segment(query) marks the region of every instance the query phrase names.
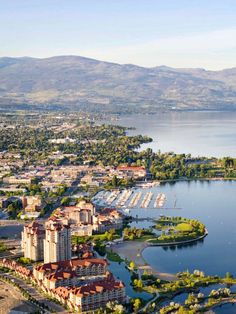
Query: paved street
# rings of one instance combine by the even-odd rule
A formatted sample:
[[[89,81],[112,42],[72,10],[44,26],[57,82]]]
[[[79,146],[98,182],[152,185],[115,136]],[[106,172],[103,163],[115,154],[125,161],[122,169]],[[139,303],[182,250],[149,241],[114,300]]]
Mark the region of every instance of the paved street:
[[[10,274],[6,273],[3,274],[3,275],[8,278],[15,281],[18,284],[24,289],[33,297],[38,301],[41,303],[46,305],[55,312],[57,313],[64,314],[68,314],[68,311],[67,311],[61,306],[50,300],[49,300],[39,293],[34,287],[29,284],[27,284],[24,280],[17,278]],[[50,313],[49,311],[48,313]]]

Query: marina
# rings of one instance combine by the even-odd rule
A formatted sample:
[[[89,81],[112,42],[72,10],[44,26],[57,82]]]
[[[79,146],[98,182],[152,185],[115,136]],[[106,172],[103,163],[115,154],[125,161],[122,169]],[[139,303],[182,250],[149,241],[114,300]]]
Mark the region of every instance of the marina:
[[[110,207],[114,207],[123,211],[123,212],[130,213],[130,210],[135,209],[141,208],[150,209],[163,209],[166,204],[167,198],[166,194],[161,192],[158,185],[150,185],[149,189],[145,186],[146,187],[140,187],[136,186],[135,188],[120,190],[117,189],[112,191],[100,191],[94,196],[92,200],[95,205],[99,206]],[[166,209],[170,209],[175,208],[176,210],[176,200],[172,200],[172,197]]]
[[[137,206],[137,205],[141,198],[142,194],[142,192],[137,192],[139,193],[135,193],[128,206],[130,208]]]
[[[145,193],[147,194],[145,195],[141,204],[141,208],[147,208],[149,205],[153,196],[153,193],[151,192],[147,192],[149,193]]]
[[[119,190],[116,190],[114,191],[110,194],[108,195],[107,200],[107,204],[111,205],[117,198],[119,196],[120,192]]]
[[[116,206],[119,208],[126,205],[126,204],[133,192],[132,190],[124,190],[119,199],[116,203]]]
[[[155,208],[159,208],[163,207],[165,202],[166,198],[165,194],[161,193],[159,193],[156,198],[154,205]]]

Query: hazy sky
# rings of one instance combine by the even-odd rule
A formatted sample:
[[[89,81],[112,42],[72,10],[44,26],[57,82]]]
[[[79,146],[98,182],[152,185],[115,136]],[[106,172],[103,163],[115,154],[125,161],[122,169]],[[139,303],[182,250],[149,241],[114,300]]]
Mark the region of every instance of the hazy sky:
[[[132,63],[144,66],[166,65],[176,67],[202,67],[210,69],[219,69],[236,66],[236,0],[0,0],[0,56],[24,56],[45,57],[57,55],[80,55],[108,61],[123,63]]]

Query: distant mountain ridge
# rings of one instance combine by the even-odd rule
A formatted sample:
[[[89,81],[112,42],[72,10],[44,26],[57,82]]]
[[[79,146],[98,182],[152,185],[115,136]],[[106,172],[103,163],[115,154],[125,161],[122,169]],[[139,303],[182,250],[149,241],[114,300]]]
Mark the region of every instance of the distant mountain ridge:
[[[12,106],[44,106],[56,106],[60,108],[88,108],[112,111],[127,110],[133,111],[142,110],[166,110],[174,108],[180,110],[236,110],[236,68],[219,71],[209,71],[202,69],[176,69],[165,66],[147,68],[130,64],[118,64],[77,56],[57,56],[49,58],[40,59],[27,57],[19,58],[12,58],[6,57],[0,58],[0,108]]]

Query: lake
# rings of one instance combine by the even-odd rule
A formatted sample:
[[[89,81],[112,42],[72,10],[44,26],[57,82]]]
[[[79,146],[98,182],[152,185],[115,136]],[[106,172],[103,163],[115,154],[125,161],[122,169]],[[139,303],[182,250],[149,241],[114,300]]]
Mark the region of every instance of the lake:
[[[148,247],[143,252],[144,259],[159,272],[175,273],[185,270],[193,271],[195,269],[204,270],[207,274],[224,276],[227,270],[236,276],[236,205],[235,201],[236,181],[197,181],[181,181],[173,183],[163,183],[159,186],[155,186],[150,188],[132,188],[132,194],[130,190],[123,191],[109,204],[111,197],[115,192],[107,192],[102,191],[98,193],[94,201],[103,206],[109,206],[129,208],[130,213],[133,217],[144,218],[148,217],[158,219],[160,215],[175,216],[180,216],[199,220],[205,224],[209,234],[201,241],[178,247]],[[148,228],[154,221],[140,220],[132,222],[131,226],[135,226],[139,228]],[[161,194],[165,195],[165,201],[161,208],[156,208],[156,197]],[[143,201],[150,191],[152,196],[147,208],[141,208]],[[141,196],[137,204],[130,207],[131,200],[139,194]],[[129,195],[123,206],[120,200],[124,199],[124,195]]]
[[[166,193],[167,201],[166,208],[171,208],[175,199],[176,201],[176,207],[181,209],[131,209],[132,215],[142,217],[157,217],[161,214],[173,216],[180,216],[197,219],[203,222],[207,227],[209,234],[204,240],[193,245],[183,246],[179,248],[174,248],[150,247],[144,250],[143,255],[146,261],[158,271],[163,272],[175,273],[187,269],[190,271],[197,269],[205,271],[207,274],[224,276],[227,270],[236,276],[236,205],[235,201],[236,181],[216,181],[212,182],[202,181],[194,181],[188,182],[184,181],[173,184],[168,183],[151,189]]]
[[[149,247],[143,253],[144,257],[157,271],[174,273],[187,269],[191,270],[198,269],[203,270],[207,273],[212,274],[224,275],[228,271],[236,276],[236,204],[235,200],[236,182],[226,181],[194,181],[190,182],[180,182],[173,184],[167,184],[153,188],[167,194],[167,207],[173,207],[173,203],[177,198],[177,205],[181,210],[155,210],[132,209],[132,215],[155,217],[160,214],[175,215],[198,219],[206,225],[209,234],[203,241],[191,246],[179,248],[169,248]],[[133,127],[137,129],[128,131],[128,135],[140,134],[147,135],[153,138],[153,143],[143,144],[141,148],[150,147],[155,151],[159,150],[163,152],[172,151],[179,153],[190,153],[194,156],[231,156],[236,157],[236,112],[171,112],[152,115],[133,115],[121,117],[113,123],[129,127]]]
[[[136,129],[128,132],[129,135],[140,134],[147,135],[153,138],[153,142],[142,145],[142,148],[150,147],[155,151],[161,150],[163,152],[168,152],[172,151],[176,153],[190,153],[194,156],[220,157],[227,156],[236,157],[236,112],[170,112],[151,115],[132,115],[121,117],[116,121],[112,121],[112,123],[130,127],[135,127]]]

